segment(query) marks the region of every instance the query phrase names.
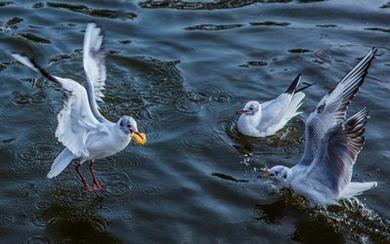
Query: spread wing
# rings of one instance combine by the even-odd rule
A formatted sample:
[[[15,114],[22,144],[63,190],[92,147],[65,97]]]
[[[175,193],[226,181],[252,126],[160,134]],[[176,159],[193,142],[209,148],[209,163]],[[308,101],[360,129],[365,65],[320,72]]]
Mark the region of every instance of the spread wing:
[[[67,97],[64,103],[64,106],[57,116],[58,124],[55,134],[59,141],[71,151],[75,155],[81,157],[88,157],[89,153],[86,145],[88,136],[96,131],[100,128],[101,124],[94,116],[90,108],[85,88],[73,80],[53,76],[61,85],[64,90],[67,91]]]
[[[340,193],[351,180],[353,167],[359,153],[363,149],[364,139],[363,134],[365,129],[364,127],[367,121],[367,113],[366,109],[364,109],[354,115],[344,123],[338,124],[333,127],[326,132],[321,141],[318,153],[315,157],[312,165],[307,173],[307,178],[318,183],[313,183],[323,187],[325,187],[338,197]]]
[[[304,154],[301,160],[298,164],[303,166],[307,166],[311,164],[315,156],[319,150],[321,141],[326,133],[335,126],[344,122],[346,117],[346,113],[348,106],[362,84],[377,50],[376,48],[373,48],[328,94],[324,96],[306,120],[305,127],[305,145]]]
[[[95,117],[101,122],[107,121],[100,113],[99,108],[97,102],[103,102],[102,98],[104,97],[103,91],[104,89],[106,77],[105,56],[105,52],[102,48],[103,40],[103,36],[100,29],[93,23],[88,24],[85,32],[83,52],[83,64],[84,68],[87,78],[87,91],[90,107],[91,105],[91,110]]]
[[[58,126],[55,134],[59,141],[71,151],[75,156],[82,157],[86,157],[90,154],[87,149],[86,144],[89,135],[92,133],[102,129],[101,124],[94,116],[89,105],[87,93],[83,86],[71,79],[66,79],[51,75],[33,60],[13,53],[13,57],[23,64],[41,74],[46,78],[62,86],[62,87],[67,93],[67,98],[65,101],[63,108],[58,115]]]

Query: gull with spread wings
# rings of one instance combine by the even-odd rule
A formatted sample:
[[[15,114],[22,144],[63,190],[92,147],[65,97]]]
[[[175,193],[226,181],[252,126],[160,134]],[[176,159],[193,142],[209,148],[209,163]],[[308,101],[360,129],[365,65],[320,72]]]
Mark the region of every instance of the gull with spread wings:
[[[106,78],[105,53],[102,47],[103,39],[100,28],[92,23],[87,26],[84,39],[83,64],[87,79],[87,90],[74,80],[67,78],[61,78],[50,74],[40,66],[32,59],[13,53],[13,57],[23,64],[39,73],[47,79],[58,84],[66,91],[67,97],[65,101],[63,109],[58,113],[58,125],[55,134],[59,141],[66,147],[55,159],[47,176],[49,178],[57,177],[71,162],[74,158],[78,161],[76,170],[81,179],[85,190],[89,191],[105,189],[97,179],[94,171],[93,164],[95,159],[100,159],[114,154],[124,149],[130,142],[132,138],[139,144],[146,144],[146,139],[145,134],[138,131],[137,124],[134,118],[127,116],[121,117],[118,122],[114,123],[108,120],[101,115],[97,102],[102,102],[103,92]],[[81,164],[87,161],[90,163],[89,166],[93,179],[93,185],[91,189],[80,170]]]
[[[367,110],[364,108],[347,119],[346,114],[348,106],[362,84],[366,76],[372,60],[373,60],[377,49],[373,48],[328,94],[323,97],[307,119],[305,125],[305,144],[304,155],[298,164],[291,168],[279,165],[268,169],[262,169],[262,177],[272,177],[280,186],[290,188],[297,193],[323,205],[335,204],[340,199],[346,199],[357,195],[376,186],[378,182],[351,182],[353,167],[359,153],[363,149],[364,139],[363,135],[367,119]]]

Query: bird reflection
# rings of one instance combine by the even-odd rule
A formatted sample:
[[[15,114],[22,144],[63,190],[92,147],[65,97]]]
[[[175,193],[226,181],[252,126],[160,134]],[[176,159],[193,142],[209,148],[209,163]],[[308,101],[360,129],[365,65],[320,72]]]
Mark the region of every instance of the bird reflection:
[[[98,209],[102,208],[103,202],[103,197],[99,196],[86,196],[81,192],[70,191],[64,194],[63,189],[61,192],[56,192],[52,202],[50,204],[42,213],[43,218],[47,221],[46,229],[45,230],[46,234],[53,242],[62,241],[66,241],[72,243],[119,243],[122,241],[107,231],[107,220],[97,214]]]

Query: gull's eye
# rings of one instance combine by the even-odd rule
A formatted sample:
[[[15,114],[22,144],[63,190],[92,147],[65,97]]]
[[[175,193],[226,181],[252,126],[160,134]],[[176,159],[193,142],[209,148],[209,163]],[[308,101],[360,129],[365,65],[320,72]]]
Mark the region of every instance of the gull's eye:
[[[275,171],[275,175],[278,176],[279,174],[279,172],[277,171]]]
[[[249,110],[253,110],[254,108],[253,107],[249,107]]]

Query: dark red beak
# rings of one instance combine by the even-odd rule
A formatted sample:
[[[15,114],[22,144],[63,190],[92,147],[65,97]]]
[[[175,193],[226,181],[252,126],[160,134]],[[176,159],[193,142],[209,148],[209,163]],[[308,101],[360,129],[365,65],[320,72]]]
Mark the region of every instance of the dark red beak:
[[[273,175],[273,174],[269,172],[267,168],[261,168],[260,171],[260,175],[257,177],[260,178],[267,179],[272,177]]]
[[[235,115],[240,115],[244,113],[248,112],[248,110],[242,109],[241,109],[235,113],[237,114]]]

